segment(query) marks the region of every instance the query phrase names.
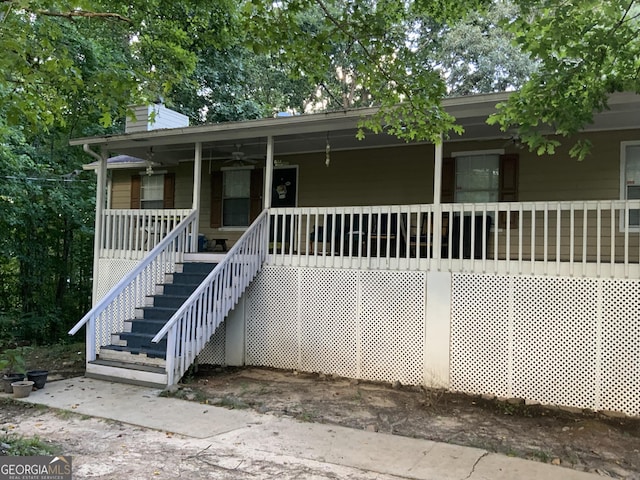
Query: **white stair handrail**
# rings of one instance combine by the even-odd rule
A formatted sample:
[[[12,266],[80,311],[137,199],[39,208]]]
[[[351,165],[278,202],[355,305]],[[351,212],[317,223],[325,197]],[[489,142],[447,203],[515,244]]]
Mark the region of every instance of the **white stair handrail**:
[[[251,281],[260,270],[266,258],[267,252],[267,237],[269,221],[268,211],[264,210],[260,215],[243,234],[221,261],[153,338],[151,342],[158,343],[167,335],[166,371],[168,376],[167,384],[173,384],[175,378],[180,378],[229,312],[235,305]],[[181,334],[179,339],[178,330]]]
[[[121,279],[78,323],[69,331],[69,335],[74,335],[89,321],[96,318],[107,309],[110,304],[148,267],[174,243],[182,235],[195,234],[192,232],[188,232],[190,226],[193,225],[198,211],[194,211],[179,223],[177,227],[155,246],[143,260],[130,272]],[[178,251],[171,252],[180,256],[184,253],[188,253],[191,244],[185,236],[183,248],[176,249]]]

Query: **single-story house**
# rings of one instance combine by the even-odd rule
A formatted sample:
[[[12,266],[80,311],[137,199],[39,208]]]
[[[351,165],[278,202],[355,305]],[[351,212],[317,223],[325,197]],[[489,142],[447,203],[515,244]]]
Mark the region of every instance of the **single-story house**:
[[[611,95],[609,107],[577,136],[592,141],[592,152],[583,162],[570,158],[566,143],[553,155],[539,156],[521,147],[516,139],[485,122],[507,93],[446,99],[444,105],[466,131],[439,144],[407,143],[384,133],[356,139],[357,123],[375,110],[362,109],[190,127],[179,114],[156,130],[144,119],[124,134],[75,139],[70,144],[83,147],[97,175],[94,307],[71,332],[87,326],[87,375],[164,386],[175,384],[194,362],[230,365],[256,365],[315,372],[369,380],[424,385],[472,393],[523,398],[544,403],[640,414],[640,95],[629,93]]]

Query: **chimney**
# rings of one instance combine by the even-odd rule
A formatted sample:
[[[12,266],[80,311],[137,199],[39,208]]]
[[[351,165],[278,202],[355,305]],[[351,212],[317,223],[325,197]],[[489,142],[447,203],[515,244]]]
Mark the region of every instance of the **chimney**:
[[[150,105],[132,106],[129,108],[135,113],[135,119],[133,121],[128,115],[126,119],[125,133],[134,133],[162,129],[167,129],[185,127],[189,126],[189,118],[186,116],[166,107],[160,103]]]

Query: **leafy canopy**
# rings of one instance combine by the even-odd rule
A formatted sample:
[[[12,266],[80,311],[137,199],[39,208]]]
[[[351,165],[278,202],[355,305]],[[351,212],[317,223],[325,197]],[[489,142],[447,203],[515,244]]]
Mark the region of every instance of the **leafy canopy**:
[[[87,103],[77,104],[78,95],[92,103],[99,113],[102,126],[110,126],[113,119],[123,115],[128,105],[140,102],[151,102],[168,94],[173,86],[185,80],[195,68],[197,57],[190,49],[196,39],[222,48],[232,35],[230,12],[235,10],[234,0],[200,1],[134,0],[127,2],[104,0],[11,0],[0,3],[0,69],[3,73],[0,77],[0,108],[10,125],[27,124],[39,129],[63,124],[75,115],[86,114]]]
[[[489,121],[506,130],[515,131],[523,142],[540,154],[552,153],[559,142],[548,135],[570,136],[591,121],[594,112],[606,108],[607,95],[616,91],[639,91],[640,58],[638,54],[639,6],[634,0],[616,0],[569,2],[565,0],[514,0],[509,4],[503,0],[283,0],[279,1],[251,0],[245,5],[245,15],[259,44],[256,50],[268,49],[295,66],[301,77],[308,77],[319,85],[331,84],[336,71],[348,72],[349,81],[364,93],[358,100],[381,106],[379,114],[362,125],[376,132],[382,129],[407,140],[439,141],[441,135],[462,131],[442,108],[441,99],[452,92],[469,93],[495,88],[520,88]],[[584,159],[589,146],[578,142],[571,150],[572,155]],[[482,64],[505,45],[511,49],[507,56]],[[504,76],[495,71],[495,66],[506,66]]]

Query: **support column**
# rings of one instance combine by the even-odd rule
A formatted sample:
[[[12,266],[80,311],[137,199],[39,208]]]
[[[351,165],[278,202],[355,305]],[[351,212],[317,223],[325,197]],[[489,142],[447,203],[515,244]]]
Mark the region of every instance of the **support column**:
[[[264,184],[263,207],[265,209],[271,208],[271,186],[273,182],[274,152],[274,145],[273,136],[268,136],[267,139],[266,168],[264,178],[265,184]]]
[[[99,155],[91,150],[87,144],[83,147],[85,151],[98,160],[96,192],[96,214],[94,228],[94,243],[93,280],[92,305],[95,306],[97,302],[99,275],[99,262],[101,247],[101,240],[103,236],[102,228],[103,224],[102,219],[105,207],[106,189],[107,165],[108,152],[104,151]]]
[[[424,385],[433,388],[443,388],[448,389],[450,385],[450,343],[451,321],[451,296],[452,274],[448,272],[427,271],[426,288],[427,294],[425,332],[424,370]]]
[[[443,153],[443,147],[442,134],[439,141],[435,145],[434,157],[433,202],[434,208],[433,231],[433,259],[439,259],[441,255],[441,243],[442,221],[442,216],[440,207],[441,201],[442,177]]]
[[[192,209],[197,211],[196,219],[195,221],[194,230],[191,235],[191,251],[196,252],[198,251],[199,222],[201,198],[201,186],[202,164],[202,142],[195,142],[194,167],[193,173],[194,179],[193,190]]]

